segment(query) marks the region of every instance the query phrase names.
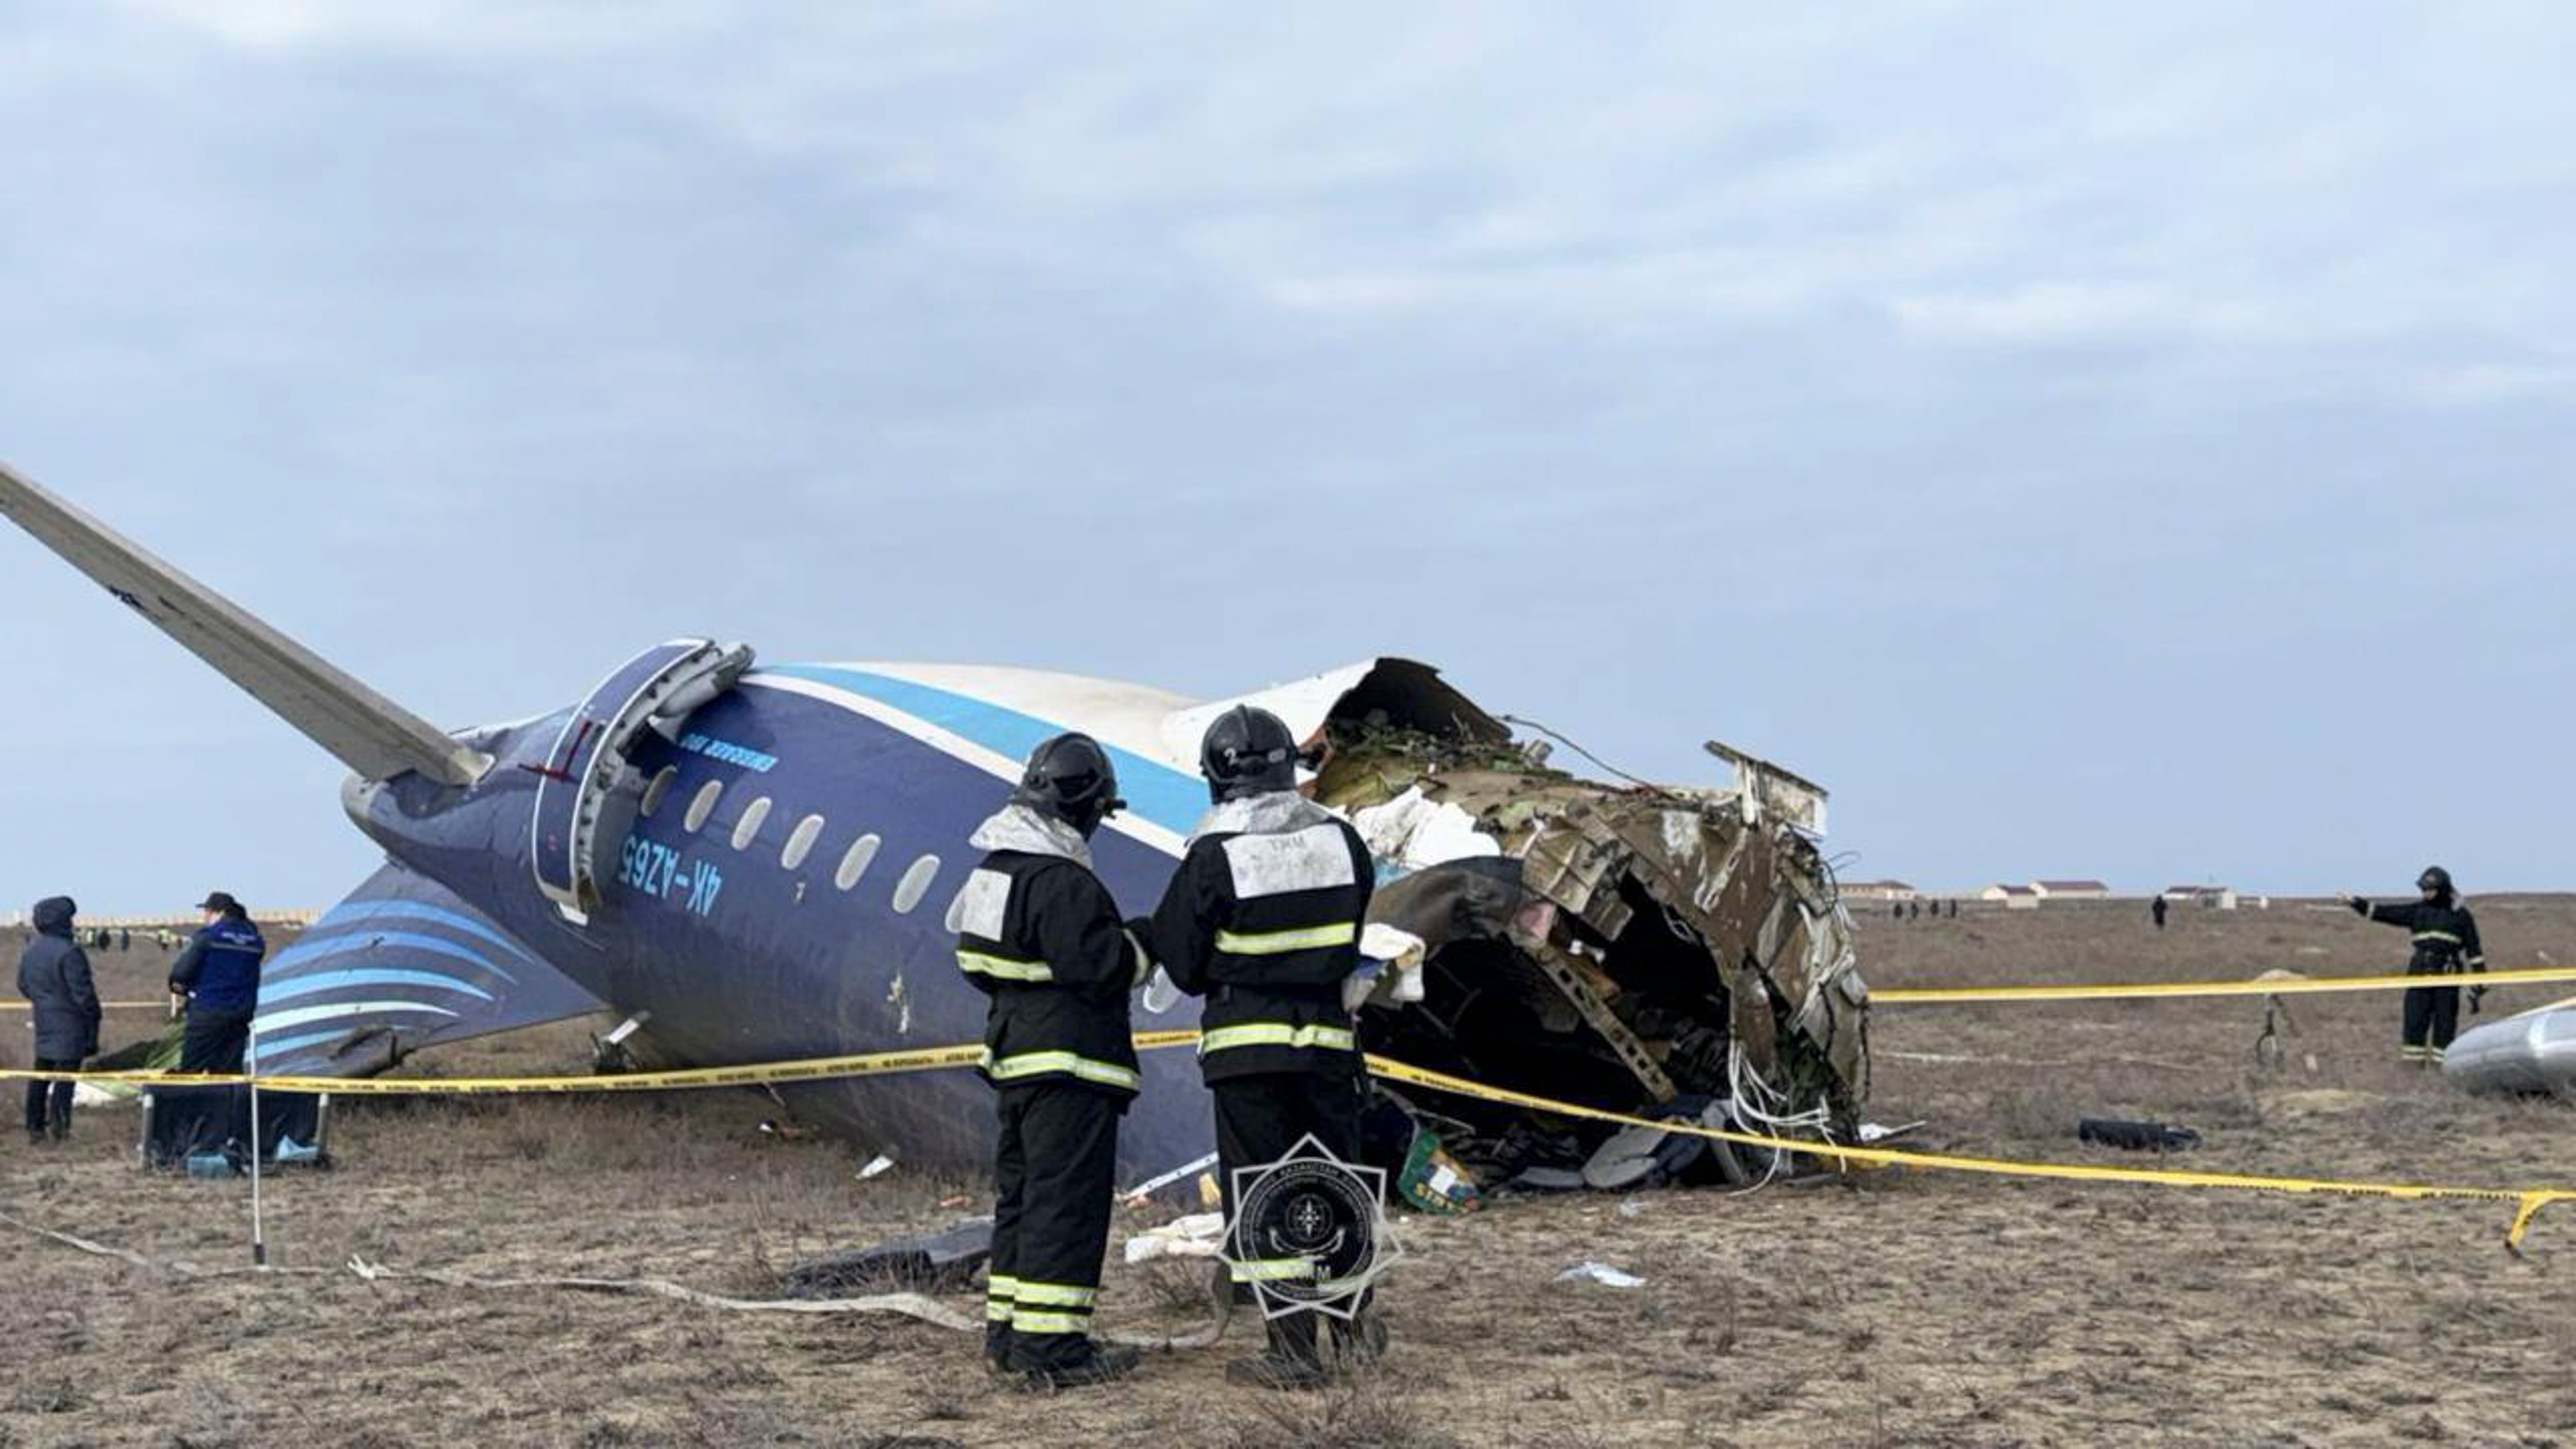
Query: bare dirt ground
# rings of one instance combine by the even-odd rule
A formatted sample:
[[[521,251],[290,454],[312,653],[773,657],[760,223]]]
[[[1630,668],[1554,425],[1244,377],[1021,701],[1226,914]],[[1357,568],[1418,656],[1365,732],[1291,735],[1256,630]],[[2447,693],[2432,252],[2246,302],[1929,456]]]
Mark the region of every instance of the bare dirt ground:
[[[991,1386],[968,1337],[901,1319],[773,1319],[648,1299],[363,1282],[344,1273],[197,1280],[84,1255],[0,1228],[0,1445],[1000,1445],[1183,1442],[1223,1449],[1297,1445],[1451,1446],[1865,1444],[2556,1444],[2576,1441],[2575,1206],[2544,1213],[2523,1260],[2503,1251],[2504,1207],[2079,1185],[1884,1171],[1839,1186],[1506,1201],[1470,1218],[1406,1221],[1408,1257],[1383,1294],[1396,1345],[1380,1372],[1335,1393],[1277,1401],[1223,1383],[1233,1346],[1158,1359],[1117,1389],[1035,1399]],[[336,1171],[269,1178],[271,1261],[330,1271],[354,1253],[398,1268],[670,1278],[711,1290],[767,1296],[787,1263],[982,1209],[977,1187],[900,1170],[861,1182],[862,1147],[761,1135],[762,1098],[733,1094],[352,1107],[335,1122]],[[2466,1099],[2395,1061],[2395,996],[2299,997],[2287,1071],[2255,1068],[2259,1000],[1881,1008],[1874,1119],[1930,1121],[1911,1145],[2038,1160],[2140,1162],[2072,1140],[2080,1115],[2138,1116],[2192,1125],[2208,1140],[2174,1164],[2250,1172],[2489,1185],[2576,1185],[2576,1120],[2562,1104]],[[2366,975],[2402,966],[2404,937],[2337,912],[2277,902],[2269,912],[2183,913],[2159,936],[2135,903],[1897,923],[1862,912],[1867,973],[1877,986],[2249,976],[2265,968]],[[141,1173],[133,1164],[131,1110],[99,1109],[62,1151],[0,1139],[0,1210],[173,1262],[246,1264],[245,1188]],[[2576,963],[2576,897],[2476,901],[2495,967]],[[1113,1253],[1104,1313],[1116,1325],[1185,1327],[1197,1312],[1194,1280],[1123,1269]],[[587,1040],[570,1024],[445,1054],[445,1072],[579,1069]],[[150,996],[161,961],[144,951],[102,959],[110,995]],[[1626,1290],[1556,1276],[1586,1258],[1645,1277]],[[2554,1000],[2547,987],[2497,993],[2491,1012]],[[26,1061],[20,1018],[7,1018],[6,1061]]]

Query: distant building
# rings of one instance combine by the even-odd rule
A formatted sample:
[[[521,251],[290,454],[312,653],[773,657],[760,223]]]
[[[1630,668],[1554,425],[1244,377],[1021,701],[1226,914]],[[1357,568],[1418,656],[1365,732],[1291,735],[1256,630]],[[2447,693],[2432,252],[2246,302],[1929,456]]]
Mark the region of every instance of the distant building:
[[[2235,910],[2239,904],[2238,894],[2231,888],[2218,885],[2177,885],[2166,888],[2161,894],[2168,903],[2190,905],[2206,909]]]
[[[1920,898],[1916,888],[1905,882],[1894,880],[1874,880],[1870,881],[1843,883],[1839,886],[1839,895],[1847,900],[1894,902],[1909,902]]]
[[[2002,883],[1989,886],[1979,894],[1982,901],[2002,903],[2007,909],[2037,909],[2042,902],[2042,897],[2032,886]]]
[[[2096,880],[2034,880],[2029,886],[2042,900],[2098,901],[2111,899],[2111,890],[2106,883]]]

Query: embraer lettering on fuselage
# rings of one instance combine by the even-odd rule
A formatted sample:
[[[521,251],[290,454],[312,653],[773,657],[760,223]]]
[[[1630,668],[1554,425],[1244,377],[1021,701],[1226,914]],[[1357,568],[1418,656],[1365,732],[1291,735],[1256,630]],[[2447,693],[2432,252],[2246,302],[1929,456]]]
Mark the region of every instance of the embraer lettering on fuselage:
[[[618,883],[668,902],[679,891],[682,907],[699,916],[710,915],[723,884],[722,872],[711,862],[693,860],[675,849],[635,834],[629,836],[622,847]]]
[[[699,733],[689,733],[679,741],[681,748],[721,762],[733,764],[758,773],[768,773],[779,763],[777,757]]]

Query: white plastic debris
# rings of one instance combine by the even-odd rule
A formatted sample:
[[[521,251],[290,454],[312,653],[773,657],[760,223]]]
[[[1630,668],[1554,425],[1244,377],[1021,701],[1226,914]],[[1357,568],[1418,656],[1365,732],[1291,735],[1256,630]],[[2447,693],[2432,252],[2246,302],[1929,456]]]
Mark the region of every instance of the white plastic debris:
[[[1375,857],[1412,871],[1457,860],[1501,855],[1502,846],[1478,828],[1475,818],[1456,804],[1430,802],[1416,785],[1389,802],[1354,812],[1351,818]]]
[[[857,1171],[857,1177],[862,1180],[873,1178],[891,1169],[895,1164],[891,1158],[883,1154],[876,1156]]]
[[[1220,1256],[1225,1220],[1220,1212],[1187,1215],[1129,1238],[1123,1247],[1124,1261],[1131,1265],[1159,1258],[1214,1258]]]
[[[1355,1011],[1361,1001],[1373,1001],[1381,1005],[1418,1003],[1424,999],[1423,964],[1427,956],[1427,943],[1417,935],[1380,923],[1365,924],[1359,946],[1363,959],[1384,964],[1384,969],[1370,974],[1365,989],[1358,992],[1358,999],[1346,1003]]]
[[[1862,1144],[1869,1145],[1892,1139],[1921,1128],[1927,1124],[1923,1119],[1894,1125],[1865,1122],[1859,1127],[1859,1138]]]
[[[1643,1285],[1646,1280],[1601,1262],[1588,1260],[1568,1269],[1558,1275],[1559,1281],[1588,1280],[1616,1288],[1635,1288]]]

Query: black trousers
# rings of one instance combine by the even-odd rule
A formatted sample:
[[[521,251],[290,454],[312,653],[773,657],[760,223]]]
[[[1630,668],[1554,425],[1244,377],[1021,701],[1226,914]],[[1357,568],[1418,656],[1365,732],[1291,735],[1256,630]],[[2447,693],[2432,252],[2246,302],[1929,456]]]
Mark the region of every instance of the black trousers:
[[[1084,1357],[1114,1202],[1118,1122],[1128,1098],[1071,1081],[1041,1081],[998,1088],[997,1187],[987,1301],[988,1344],[1006,1349],[1012,1368],[1060,1367]]]
[[[1255,1168],[1284,1159],[1309,1134],[1327,1151],[1347,1164],[1359,1162],[1364,1088],[1362,1077],[1285,1072],[1244,1075],[1208,1083],[1214,1099],[1221,1193],[1228,1226],[1236,1220],[1236,1169]],[[1316,1355],[1315,1312],[1293,1312],[1268,1321],[1269,1339],[1274,1351],[1309,1359]],[[1238,1303],[1253,1301],[1255,1294],[1239,1272],[1234,1291]]]
[[[2460,993],[2457,986],[2410,987],[2403,995],[2403,1055],[2411,1060],[2437,1060],[2456,1035]],[[2409,972],[2430,975],[2438,973]]]
[[[235,1011],[213,1011],[190,1006],[187,1016],[178,1071],[185,1073],[239,1074],[242,1070],[254,1010],[247,1009]]]
[[[28,1132],[32,1135],[51,1134],[58,1137],[67,1135],[71,1121],[75,1084],[69,1081],[48,1081],[37,1080],[26,1083],[25,1104],[25,1119]],[[79,1059],[53,1059],[38,1057],[34,1061],[34,1069],[40,1071],[69,1071],[78,1069]]]

